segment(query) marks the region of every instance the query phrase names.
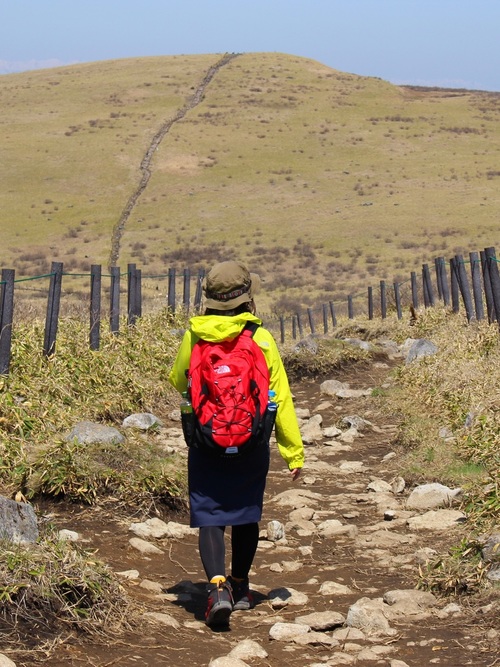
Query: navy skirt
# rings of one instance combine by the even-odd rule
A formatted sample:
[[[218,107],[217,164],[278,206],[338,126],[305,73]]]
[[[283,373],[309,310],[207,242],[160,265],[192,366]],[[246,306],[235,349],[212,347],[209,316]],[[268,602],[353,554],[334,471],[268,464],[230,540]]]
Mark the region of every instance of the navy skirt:
[[[220,458],[191,447],[188,454],[188,475],[190,510],[190,527],[242,525],[261,521],[263,499],[270,459],[269,445],[265,444],[244,456],[233,459],[229,458]]]

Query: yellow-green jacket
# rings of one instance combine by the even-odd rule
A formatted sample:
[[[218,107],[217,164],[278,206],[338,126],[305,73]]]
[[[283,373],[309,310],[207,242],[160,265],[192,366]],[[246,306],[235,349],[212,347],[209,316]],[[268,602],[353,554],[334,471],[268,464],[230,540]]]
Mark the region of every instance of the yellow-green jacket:
[[[276,421],[276,436],[279,452],[291,470],[302,467],[304,460],[304,450],[287,376],[276,343],[269,331],[260,326],[254,334],[254,340],[263,351],[270,373],[270,389],[276,392],[275,399],[278,405]],[[241,332],[248,320],[262,325],[261,320],[250,313],[245,312],[235,316],[213,315],[196,316],[190,319],[190,328],[185,333],[174,364],[169,376],[170,383],[181,393],[187,389],[186,371],[189,367],[191,352],[195,343],[200,339],[214,342],[234,337]]]

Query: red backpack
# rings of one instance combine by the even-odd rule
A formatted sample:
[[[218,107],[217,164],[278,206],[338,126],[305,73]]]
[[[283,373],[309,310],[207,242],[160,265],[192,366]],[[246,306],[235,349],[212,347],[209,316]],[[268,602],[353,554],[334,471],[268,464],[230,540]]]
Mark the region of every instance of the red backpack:
[[[274,424],[275,412],[270,416],[267,408],[269,389],[269,372],[263,352],[252,338],[259,325],[248,321],[240,334],[234,338],[216,342],[210,342],[200,339],[193,347],[188,374],[188,385],[192,409],[189,426],[183,429],[187,444],[220,456],[233,457],[250,451],[256,446],[268,441]]]

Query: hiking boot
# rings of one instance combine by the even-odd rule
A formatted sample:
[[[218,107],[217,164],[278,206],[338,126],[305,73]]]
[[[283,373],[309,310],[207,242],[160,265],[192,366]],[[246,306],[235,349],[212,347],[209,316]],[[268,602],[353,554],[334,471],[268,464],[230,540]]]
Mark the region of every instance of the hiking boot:
[[[233,578],[229,577],[230,584],[232,588],[233,600],[233,610],[247,610],[252,609],[255,605],[252,593],[250,591],[248,578],[240,582],[234,580]]]
[[[228,625],[230,616],[233,609],[233,600],[231,586],[226,580],[213,586],[209,591],[208,599],[208,603],[205,615],[206,624],[211,627],[218,626]]]

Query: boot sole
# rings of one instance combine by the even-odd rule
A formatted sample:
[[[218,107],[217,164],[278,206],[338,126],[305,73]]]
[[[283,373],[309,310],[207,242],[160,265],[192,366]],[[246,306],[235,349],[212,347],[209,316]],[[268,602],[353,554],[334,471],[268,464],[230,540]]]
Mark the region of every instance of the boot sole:
[[[232,606],[230,602],[223,601],[214,604],[210,611],[206,620],[206,624],[211,627],[227,625],[229,624],[229,619],[232,612]]]

